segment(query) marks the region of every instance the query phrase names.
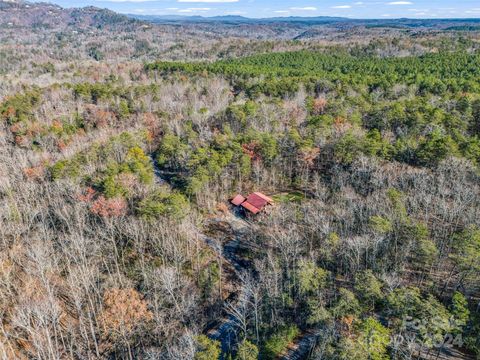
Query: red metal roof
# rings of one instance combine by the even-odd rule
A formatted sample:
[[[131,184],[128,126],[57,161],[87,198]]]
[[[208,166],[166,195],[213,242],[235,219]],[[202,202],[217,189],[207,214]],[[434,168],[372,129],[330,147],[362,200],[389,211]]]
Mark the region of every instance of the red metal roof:
[[[238,194],[231,200],[231,203],[236,206],[240,206],[246,199],[242,195]]]
[[[241,204],[242,208],[243,207],[252,213],[255,214],[259,213],[262,210],[258,208],[257,208],[253,205],[247,201],[246,201]]]
[[[274,200],[269,197],[259,192],[255,192],[254,194],[260,197],[266,201],[268,202],[266,203],[273,204]]]
[[[232,204],[236,206],[241,206],[252,213],[255,214],[259,213],[267,204],[273,204],[273,200],[267,196],[258,192],[256,192],[251,194],[246,198],[239,194],[234,197],[231,201]]]
[[[262,197],[258,195],[255,193],[253,193],[248,196],[246,201],[252,205],[256,208],[261,210],[268,202]]]

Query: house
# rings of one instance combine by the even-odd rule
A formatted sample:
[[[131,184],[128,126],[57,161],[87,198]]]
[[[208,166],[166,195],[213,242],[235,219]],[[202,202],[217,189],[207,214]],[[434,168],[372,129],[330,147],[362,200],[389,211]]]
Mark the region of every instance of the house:
[[[268,205],[273,205],[273,200],[269,197],[259,192],[255,192],[251,194],[246,198],[239,194],[234,197],[231,201],[233,205],[241,207],[247,211],[252,214],[257,214],[263,210]]]

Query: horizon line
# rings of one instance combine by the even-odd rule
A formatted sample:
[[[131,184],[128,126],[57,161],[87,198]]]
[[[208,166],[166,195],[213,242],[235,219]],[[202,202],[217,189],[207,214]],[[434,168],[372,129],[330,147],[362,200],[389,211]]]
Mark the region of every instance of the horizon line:
[[[103,7],[94,5],[78,6],[60,5],[55,3],[50,0],[0,0],[0,2],[19,3],[29,3],[38,4],[42,3],[57,6],[61,8],[68,9],[76,8],[79,9],[91,7],[111,11],[118,14],[131,17],[175,17],[184,19],[195,18],[212,19],[220,17],[231,17],[242,18],[248,20],[266,20],[273,19],[286,20],[294,18],[307,20],[310,19],[325,18],[363,21],[371,21],[376,20],[380,21],[393,20],[412,20],[416,21],[425,20],[436,20],[440,21],[445,20],[454,20],[475,21],[480,20],[480,15],[477,17],[404,17],[392,17],[388,16],[382,17],[359,17],[344,15],[345,16],[322,15],[305,16],[299,15],[276,15],[261,17],[254,17],[241,14],[223,14],[206,16],[205,14],[180,14],[176,13],[154,14],[146,14],[129,11],[120,11],[107,7]]]
[[[285,16],[252,17],[243,15],[232,14],[228,14],[207,16],[199,14],[197,15],[187,15],[171,13],[161,14],[143,14],[128,12],[120,12],[107,8],[102,8],[108,10],[113,11],[119,14],[125,15],[145,17],[173,17],[189,19],[190,18],[197,18],[212,19],[222,17],[229,17],[242,18],[248,20],[257,20],[280,19],[289,19],[293,18],[300,19],[309,19],[328,18],[335,19],[358,20],[480,20],[480,17],[428,17],[417,18],[413,17],[378,17],[366,18],[343,16],[317,15],[318,16],[294,16],[296,15]]]

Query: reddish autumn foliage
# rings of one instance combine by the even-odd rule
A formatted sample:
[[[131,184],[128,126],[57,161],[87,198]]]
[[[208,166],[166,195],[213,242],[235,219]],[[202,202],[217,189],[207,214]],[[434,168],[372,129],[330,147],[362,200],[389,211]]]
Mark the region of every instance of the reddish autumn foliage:
[[[327,103],[326,99],[322,98],[318,98],[313,101],[312,108],[314,115],[320,115],[324,113]]]
[[[83,194],[78,195],[77,198],[79,201],[90,204],[90,211],[94,214],[106,218],[113,217],[117,217],[125,215],[127,210],[127,204],[126,200],[122,198],[118,198],[108,199],[101,195],[99,196],[98,192],[92,188],[88,187]]]
[[[67,148],[67,144],[62,140],[58,140],[57,143],[57,148],[61,151],[63,151]]]
[[[22,125],[21,123],[17,123],[10,126],[10,131],[15,135],[22,131]]]
[[[342,334],[346,337],[351,337],[353,329],[353,324],[355,320],[355,317],[354,317],[350,315],[344,317],[340,319],[341,330]]]
[[[95,200],[92,204],[90,210],[92,213],[100,216],[105,218],[114,217],[118,217],[126,214],[127,204],[124,198],[119,198],[107,199],[102,195]]]
[[[95,197],[97,193],[93,188],[89,187],[88,187],[83,194],[78,195],[77,198],[79,201],[84,202],[92,202]]]
[[[151,142],[159,138],[159,137],[162,133],[161,128],[159,125],[156,115],[152,113],[145,113],[143,116],[143,122],[146,127],[148,132],[147,137],[148,135],[148,141]]]
[[[242,145],[242,149],[243,153],[249,156],[252,161],[257,161],[261,160],[261,157],[259,153],[258,152],[258,143],[254,142],[250,142],[252,143],[244,144]]]
[[[27,146],[28,142],[28,138],[24,137],[26,136],[17,135],[16,137],[15,135],[15,140],[14,140],[16,145],[23,147],[23,146]]]
[[[34,123],[19,122],[11,125],[9,129],[14,136],[14,140],[17,146],[26,146],[37,136],[42,132],[43,128],[39,123],[33,122]]]
[[[301,159],[307,166],[308,167],[313,167],[314,164],[320,153],[320,149],[318,148],[314,148],[310,149],[302,151],[301,155]]]
[[[337,133],[344,133],[350,129],[351,129],[352,125],[342,117],[337,117],[335,120],[334,124],[334,128]]]
[[[116,116],[115,113],[103,110],[93,105],[89,105],[86,109],[85,115],[84,116],[86,124],[92,127],[97,128],[103,128],[114,124],[116,120]]]
[[[42,178],[43,178],[45,171],[45,167],[43,166],[36,166],[38,167],[33,167],[24,169],[23,171],[26,178],[30,180],[39,180]]]
[[[148,308],[148,304],[136,290],[132,289],[108,289],[104,295],[104,308],[100,316],[100,320],[103,326],[104,333],[104,337],[109,339],[115,341],[119,338],[127,339],[133,333],[151,320],[153,315]]]
[[[10,106],[4,111],[3,115],[5,119],[11,119],[15,117],[16,113],[16,111],[14,107]]]

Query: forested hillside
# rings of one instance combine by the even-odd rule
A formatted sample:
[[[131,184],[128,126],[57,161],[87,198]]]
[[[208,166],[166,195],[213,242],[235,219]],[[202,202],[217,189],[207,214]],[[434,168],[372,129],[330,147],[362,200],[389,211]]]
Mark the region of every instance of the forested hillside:
[[[69,10],[54,7],[62,19],[77,14],[74,21],[31,24],[28,6],[22,14],[22,23],[11,24],[20,4],[0,4],[0,75],[0,356],[5,359],[410,359],[480,359],[480,34],[474,30],[401,32],[353,28],[320,40],[254,40],[247,36],[223,37],[206,30],[211,24],[148,24],[94,8]],[[230,203],[235,194],[246,194],[262,192],[274,201],[255,217]],[[34,14],[50,9],[50,5],[36,4]],[[176,25],[190,32],[177,32]]]

